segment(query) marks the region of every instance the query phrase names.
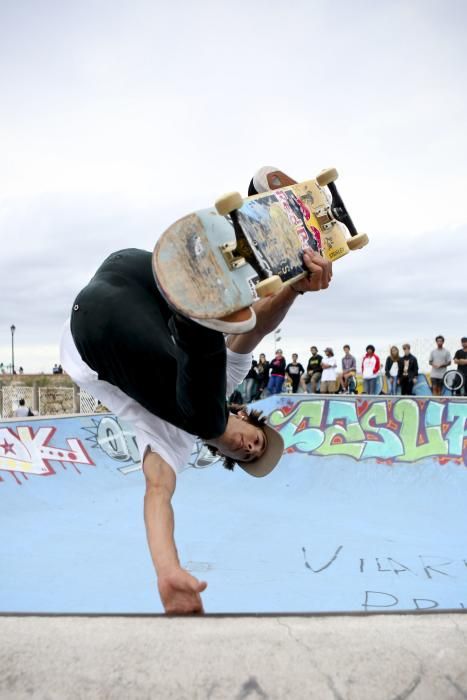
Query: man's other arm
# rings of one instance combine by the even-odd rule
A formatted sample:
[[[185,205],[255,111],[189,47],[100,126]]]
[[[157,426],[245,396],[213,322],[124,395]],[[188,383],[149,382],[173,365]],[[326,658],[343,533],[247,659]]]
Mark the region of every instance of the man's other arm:
[[[309,271],[308,276],[300,280],[296,284],[284,286],[281,291],[274,295],[261,299],[253,305],[257,319],[255,328],[250,332],[242,335],[230,336],[227,345],[232,351],[242,354],[252,352],[265,336],[274,331],[285,317],[296,298],[301,294],[306,292],[317,291],[328,288],[332,275],[332,265],[318,254],[305,251],[303,259],[305,264]]]
[[[144,515],[148,544],[158,580],[159,593],[166,613],[173,614],[204,613],[200,593],[206,589],[207,583],[199,581],[180,566],[174,538],[174,515],[171,501],[175,490],[176,476],[170,465],[157,454],[148,452],[144,459],[143,468],[146,481],[146,489],[144,501]]]

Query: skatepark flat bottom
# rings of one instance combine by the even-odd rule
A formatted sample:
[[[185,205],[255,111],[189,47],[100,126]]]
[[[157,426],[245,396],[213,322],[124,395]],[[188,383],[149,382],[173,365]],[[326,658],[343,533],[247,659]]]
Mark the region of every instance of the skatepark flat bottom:
[[[193,452],[191,465],[178,479],[174,504],[178,548],[182,564],[209,585],[203,597],[207,614],[381,613],[462,610],[467,606],[466,492],[467,486],[467,402],[463,399],[293,396],[282,395],[256,403],[285,439],[286,451],[277,469],[266,479],[253,479],[239,469],[229,473],[199,446]],[[146,543],[142,512],[144,483],[132,432],[109,413],[80,416],[9,420],[0,423],[0,520],[2,527],[0,593],[0,613],[151,614],[162,612]]]

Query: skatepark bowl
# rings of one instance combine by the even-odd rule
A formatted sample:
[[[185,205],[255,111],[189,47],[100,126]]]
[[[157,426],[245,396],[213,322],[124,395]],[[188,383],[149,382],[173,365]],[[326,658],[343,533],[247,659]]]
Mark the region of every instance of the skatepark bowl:
[[[341,631],[358,617],[373,620],[404,612],[404,636],[417,624],[428,625],[423,637],[433,635],[435,613],[447,612],[462,620],[465,655],[465,618],[459,614],[467,607],[467,466],[467,400],[459,398],[383,397],[346,396],[325,398],[299,394],[270,397],[255,404],[285,439],[285,453],[278,467],[266,479],[251,478],[240,469],[229,472],[198,442],[186,470],[178,477],[174,503],[178,551],[182,565],[209,585],[203,596],[207,618],[195,620],[198,627],[213,616],[321,616],[342,616]],[[111,413],[89,415],[12,419],[0,422],[0,492],[2,536],[0,547],[0,601],[2,626],[14,615],[156,615],[162,613],[154,572],[146,544],[143,516],[144,479],[132,430]],[[456,693],[461,680],[452,678],[440,695],[420,694],[412,697],[467,697]],[[368,697],[342,693],[328,684],[319,698]],[[253,691],[240,697],[277,697]],[[167,624],[189,624],[189,620],[164,619]]]

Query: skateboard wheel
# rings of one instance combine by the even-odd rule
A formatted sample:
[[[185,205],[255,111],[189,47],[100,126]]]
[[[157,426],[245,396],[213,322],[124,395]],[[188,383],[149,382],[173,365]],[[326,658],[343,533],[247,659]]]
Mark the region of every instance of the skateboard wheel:
[[[221,216],[225,216],[229,214],[233,211],[241,208],[243,203],[243,199],[240,193],[236,192],[232,192],[222,196],[217,199],[215,203],[215,207],[217,211]]]
[[[338,177],[338,171],[334,168],[329,168],[331,169],[326,169],[320,172],[316,178],[318,185],[322,187],[326,186],[332,182],[334,182]]]
[[[356,250],[364,247],[369,243],[369,239],[367,234],[362,233],[351,237],[346,240],[349,250]]]
[[[277,274],[259,282],[255,285],[256,291],[260,298],[275,294],[280,291],[283,285],[281,278]]]

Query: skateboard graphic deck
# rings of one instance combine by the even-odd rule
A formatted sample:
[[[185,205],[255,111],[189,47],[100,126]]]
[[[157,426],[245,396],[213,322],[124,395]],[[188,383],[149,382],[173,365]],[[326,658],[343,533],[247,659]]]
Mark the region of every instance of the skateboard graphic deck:
[[[349,252],[349,240],[336,214],[341,213],[341,221],[347,216],[351,232],[362,247],[367,241],[365,234],[358,235],[336,190],[336,205],[334,213],[331,201],[316,179],[305,182],[289,185],[244,199],[237,193],[227,195],[216,203],[216,207],[197,211],[177,221],[158,239],[153,256],[153,266],[157,284],[169,303],[185,315],[200,319],[221,318],[252,305],[257,298],[278,291],[282,284],[292,284],[308,274],[303,262],[303,250],[312,249],[330,260],[336,260]],[[336,171],[323,171],[333,177],[337,177]]]

